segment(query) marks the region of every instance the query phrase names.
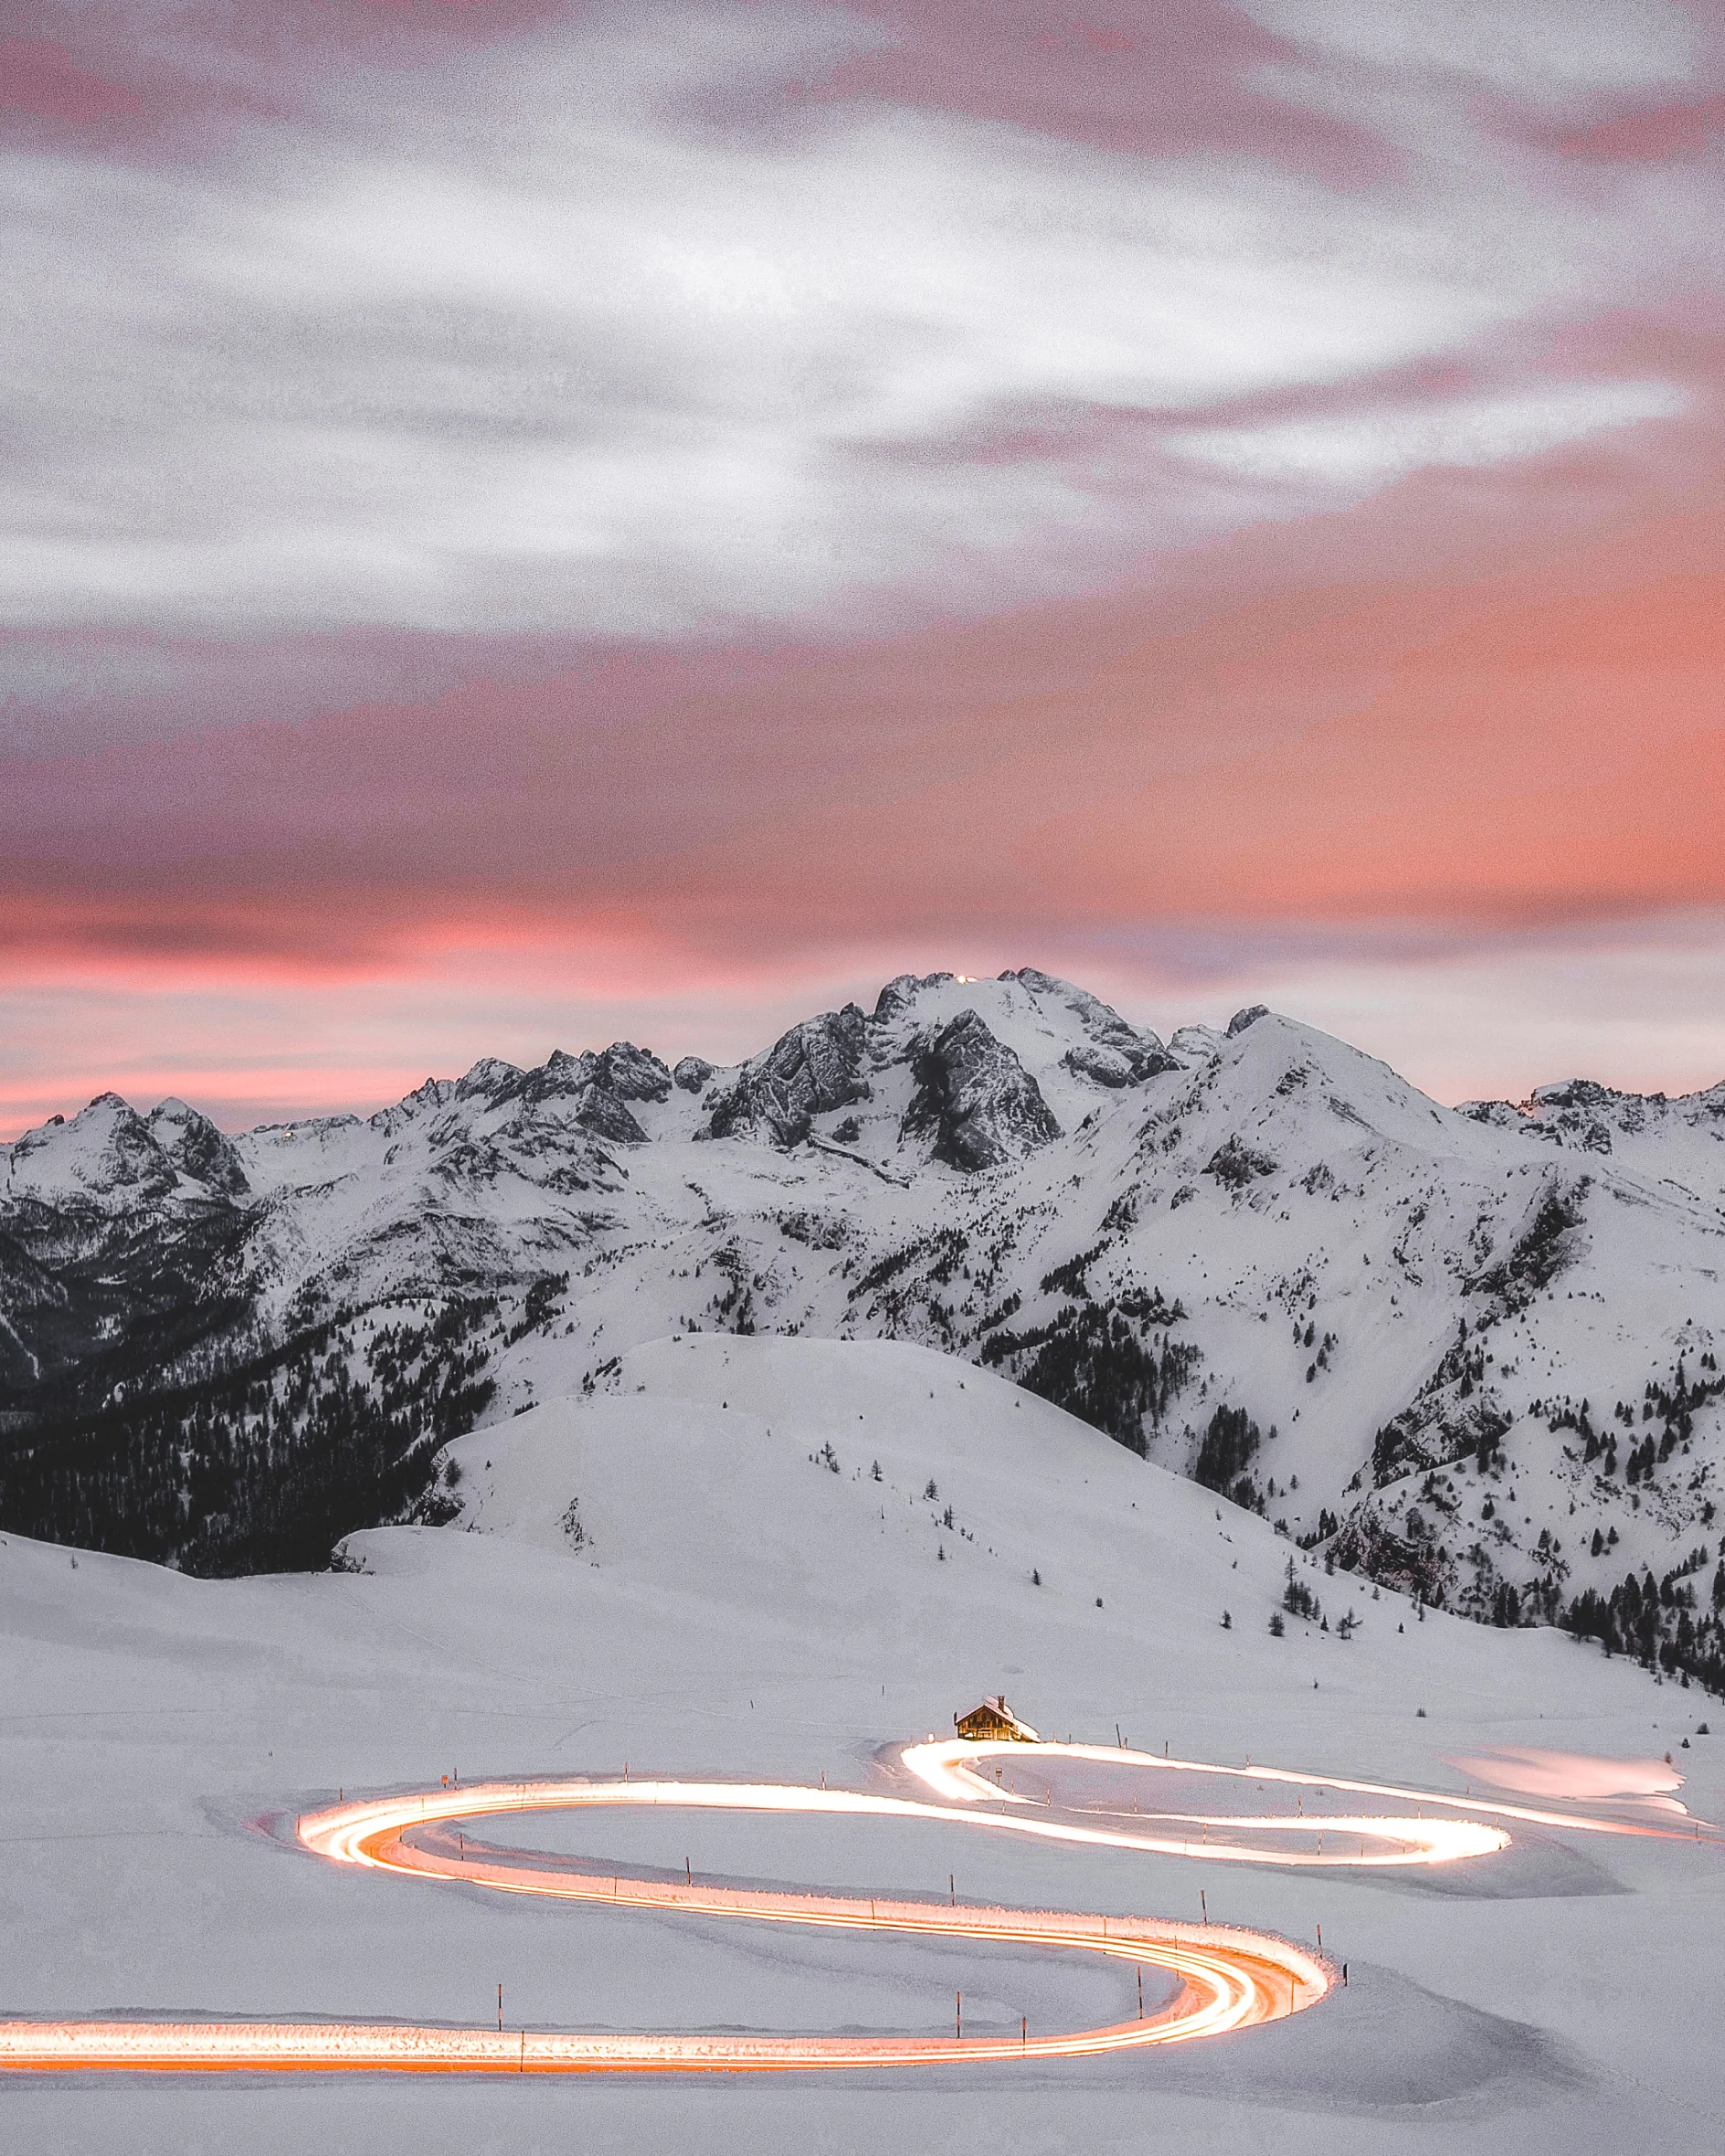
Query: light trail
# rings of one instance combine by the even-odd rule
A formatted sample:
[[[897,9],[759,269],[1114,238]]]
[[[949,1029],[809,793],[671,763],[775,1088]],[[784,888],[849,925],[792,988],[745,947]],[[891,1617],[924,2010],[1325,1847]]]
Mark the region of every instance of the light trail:
[[[1692,1841],[1710,1823],[1688,1815],[1688,1830],[1539,1809],[1462,1796],[1262,1766],[1225,1766],[1100,1745],[945,1739],[907,1747],[901,1756],[912,1774],[948,1802],[973,1804],[982,1800],[1024,1805],[1037,1801],[988,1783],[969,1762],[1003,1755],[1020,1760],[1064,1758],[1101,1764],[1370,1795],[1531,1823],[1591,1833]],[[1256,1815],[1175,1815],[1212,1825],[1342,1832],[1407,1840],[1414,1854],[1322,1856],[1309,1852],[1269,1855],[1221,1844],[1146,1844],[1221,1861],[1339,1865],[1451,1861],[1508,1846],[1508,1834],[1478,1827],[1474,1822],[1427,1821],[1421,1811],[1415,1817],[1356,1819],[1335,1815],[1274,1819]],[[1466,1834],[1449,1835],[1448,1828],[1466,1828]]]
[[[1052,2034],[926,2037],[754,2036],[442,2028],[427,2024],[283,2023],[203,2024],[101,2021],[0,2024],[0,2067],[43,2071],[413,2071],[531,2073],[802,2070],[1082,2057],[1202,2038],[1285,2016],[1317,2003],[1330,1987],[1322,1960],[1277,1937],[1225,1927],[1077,1913],[693,1886],[534,1863],[518,1853],[467,1845],[461,1853],[409,1840],[416,1828],[502,1813],[619,1805],[917,1818],[1021,1828],[1059,1823],[1005,1821],[911,1800],[790,1785],[558,1781],[483,1784],[359,1802],[301,1818],[298,1837],[307,1848],[333,1861],[508,1892],[672,1913],[1090,1951],[1167,1971],[1179,1988],[1159,2013],[1129,2022]],[[1103,1830],[1061,1829],[1062,1839],[1119,1842]]]
[[[558,1780],[420,1792],[344,1806],[301,1820],[299,1832],[306,1845],[333,1859],[409,1868],[394,1850],[386,1861],[371,1853],[386,1828],[399,1834],[414,1825],[501,1812],[634,1807],[852,1815],[928,1821],[1069,1844],[1233,1862],[1352,1868],[1441,1863],[1494,1854],[1508,1844],[1507,1833],[1469,1822],[1403,1816],[1187,1816],[1189,1826],[1311,1837],[1329,1834],[1355,1844],[1325,1854],[1153,1833],[1144,1827],[1107,1826],[1011,1812],[956,1811],[951,1805],[869,1792],[775,1784]],[[995,1748],[958,1743],[910,1749],[903,1756],[912,1770],[927,1780],[929,1764],[916,1756],[931,1750],[984,1752]],[[1017,1755],[1076,1754],[1081,1748],[1015,1745]],[[978,1780],[968,1803],[981,1796],[1027,1805]],[[1383,1844],[1359,1851],[1360,1841]]]
[[[985,1781],[974,1768],[1000,1752],[1022,1762],[1060,1759],[1270,1781],[1453,1806],[1458,1800],[1270,1769],[1218,1768],[1104,1747],[950,1742],[908,1747],[903,1761],[938,1801],[775,1783],[562,1780],[492,1782],[365,1799],[301,1817],[296,1829],[303,1847],[331,1861],[502,1892],[673,1914],[1089,1951],[1166,1971],[1177,1986],[1167,2005],[1147,2018],[1058,2033],[880,2037],[595,2033],[378,2023],[121,2021],[0,2022],[0,2069],[37,2071],[543,2073],[707,2071],[754,2072],[990,2063],[1092,2056],[1209,2037],[1299,2013],[1326,1996],[1332,1978],[1320,1958],[1268,1933],[1155,1918],[712,1886],[558,1865],[531,1853],[449,1843],[448,1823],[518,1813],[627,1807],[918,1820],[1063,1843],[1235,1862],[1348,1868],[1442,1864],[1494,1854],[1509,1836],[1476,1820],[1402,1814],[1312,1815],[1170,1814],[1130,1825],[1067,1818]],[[1314,1848],[1266,1846],[1250,1836],[1320,1837]],[[1512,1816],[1546,1817],[1510,1807],[1479,1807]],[[1551,1823],[1606,1825],[1553,1814]]]

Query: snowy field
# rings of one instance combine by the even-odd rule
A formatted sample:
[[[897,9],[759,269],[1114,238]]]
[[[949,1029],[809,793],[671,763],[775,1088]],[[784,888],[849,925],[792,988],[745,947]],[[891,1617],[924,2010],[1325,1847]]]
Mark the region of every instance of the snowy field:
[[[1689,1823],[1725,1816],[1725,1778],[1705,1698],[1550,1632],[1486,1630],[1307,1565],[1325,1617],[1270,1635],[1290,1550],[1267,1527],[975,1368],[908,1346],[701,1335],[634,1348],[612,1398],[552,1401],[459,1443],[460,1519],[354,1537],[346,1572],[214,1582],[9,1538],[0,1548],[1,2011],[38,2018],[103,2013],[494,2022],[499,1982],[510,2026],[939,2033],[961,1988],[968,2028],[1073,2025],[1130,2014],[1131,1972],[1066,1957],[563,1907],[328,1865],[292,1845],[294,1816],[337,1796],[485,1776],[644,1773],[902,1789],[897,1750],[996,1692],[1043,1731],[1233,1765],[1253,1761],[1563,1810],[1580,1770],[1526,1760],[1487,1769],[1525,1788],[1486,1788],[1480,1762],[1512,1749],[1643,1764],[1597,1770],[1584,1814],[1667,1829],[1669,1839],[1515,1823],[1505,1855],[1444,1870],[1355,1874],[1032,1845],[943,1825],[681,1815],[513,1820],[496,1839],[728,1881],[960,1897],[1215,1919],[1286,1933],[1349,1963],[1349,1989],[1289,2021],[1167,2051],[1087,2062],[812,2077],[576,2080],[0,2080],[0,2147],[26,2151],[932,2150],[963,2137],[1021,2151],[1499,2151],[1575,2152],[1725,2145],[1725,2067],[1716,2033],[1725,1956],[1725,1854]],[[1233,1782],[1228,1809],[1286,1801]]]

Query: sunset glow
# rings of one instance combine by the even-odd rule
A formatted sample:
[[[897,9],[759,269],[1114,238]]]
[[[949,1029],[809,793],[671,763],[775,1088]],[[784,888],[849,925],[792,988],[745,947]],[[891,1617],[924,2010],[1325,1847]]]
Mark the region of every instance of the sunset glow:
[[[1720,315],[1725,37],[1695,0],[1517,0],[1487,37],[1471,6],[1133,0],[1091,28],[1042,5],[610,10],[496,4],[97,10],[45,0],[0,45],[10,413],[0,595],[0,1136],[114,1087],[184,1094],[228,1122],[380,1103],[490,1052],[531,1061],[628,1032],[668,1054],[741,1055],[782,1019],[905,970],[1034,964],[1083,978],[1163,1030],[1264,998],[1355,1039],[1447,1098],[1586,1073],[1676,1092],[1725,1070],[1725,869],[1716,830],[1725,665]]]

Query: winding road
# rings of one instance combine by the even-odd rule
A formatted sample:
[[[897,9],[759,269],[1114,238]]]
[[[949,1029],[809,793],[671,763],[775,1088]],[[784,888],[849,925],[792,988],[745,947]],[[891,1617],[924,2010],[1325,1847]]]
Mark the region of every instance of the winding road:
[[[482,1783],[362,1799],[300,1817],[297,1842],[321,1858],[439,1883],[704,1918],[723,1918],[1083,1950],[1167,1972],[1176,1985],[1166,2005],[1146,2017],[1074,2031],[939,2035],[824,2036],[594,2033],[386,2023],[90,2021],[0,2022],[0,2071],[63,2072],[421,2071],[462,2073],[754,2072],[993,2063],[1087,2056],[1200,2039],[1296,2013],[1326,1997],[1333,1974],[1318,1956],[1271,1934],[1146,1918],[741,1888],[630,1876],[473,1842],[450,1825],[503,1814],[625,1808],[874,1817],[960,1824],[981,1832],[1225,1862],[1334,1867],[1437,1865],[1488,1856],[1508,1845],[1508,1834],[1466,1812],[1604,1832],[1649,1833],[1645,1827],[1268,1769],[1221,1767],[1095,1746],[947,1741],[908,1746],[899,1759],[925,1798],[775,1783],[569,1779]],[[1413,1812],[1365,1812],[1265,1814],[1062,1807],[1005,1782],[1008,1759],[1018,1781],[1064,1761],[1165,1775],[1206,1776],[1392,1799]]]

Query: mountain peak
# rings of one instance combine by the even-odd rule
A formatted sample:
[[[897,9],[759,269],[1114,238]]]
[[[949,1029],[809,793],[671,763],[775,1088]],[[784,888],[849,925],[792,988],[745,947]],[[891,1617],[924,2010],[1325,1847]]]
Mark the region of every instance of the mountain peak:
[[[809,1136],[815,1115],[873,1098],[865,1073],[869,1061],[868,1022],[859,1006],[850,1002],[840,1011],[821,1014],[790,1028],[769,1050],[743,1065],[731,1087],[714,1106],[703,1135],[714,1139],[763,1135],[778,1147],[794,1147]]]

